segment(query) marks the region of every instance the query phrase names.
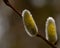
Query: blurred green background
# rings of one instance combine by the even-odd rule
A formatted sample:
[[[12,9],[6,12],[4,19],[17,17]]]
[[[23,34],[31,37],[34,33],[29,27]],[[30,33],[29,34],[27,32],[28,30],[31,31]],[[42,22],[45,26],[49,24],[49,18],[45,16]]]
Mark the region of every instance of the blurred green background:
[[[14,12],[11,8],[6,5],[5,4],[3,1],[4,0],[0,0],[0,48],[52,48],[48,45],[46,44],[48,43],[44,42],[41,38],[36,37],[32,38],[30,36],[29,37],[25,31],[22,20],[19,16],[19,15]],[[60,33],[60,0],[9,0],[9,1],[14,8],[19,12],[21,13],[24,9],[28,9],[31,13],[34,19],[35,20],[38,27],[39,31],[40,34],[45,37],[45,27],[46,19],[50,16],[54,18],[56,22],[57,31],[58,37],[58,42],[56,46],[58,47],[56,48],[60,48],[60,35],[59,37]]]

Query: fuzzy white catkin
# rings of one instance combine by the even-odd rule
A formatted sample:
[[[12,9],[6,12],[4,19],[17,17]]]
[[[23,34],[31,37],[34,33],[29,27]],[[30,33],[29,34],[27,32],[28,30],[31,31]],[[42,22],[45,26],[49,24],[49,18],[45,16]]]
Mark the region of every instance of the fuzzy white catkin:
[[[33,37],[36,36],[37,32],[38,34],[38,29],[36,24],[33,18],[31,12],[30,14],[30,10],[29,12],[26,8],[24,11],[23,9],[22,16],[23,22],[25,30],[29,36]]]
[[[45,30],[46,34],[46,39],[52,43],[52,44],[56,43],[57,39],[57,34],[55,21],[52,17],[48,17],[46,22],[46,26]]]

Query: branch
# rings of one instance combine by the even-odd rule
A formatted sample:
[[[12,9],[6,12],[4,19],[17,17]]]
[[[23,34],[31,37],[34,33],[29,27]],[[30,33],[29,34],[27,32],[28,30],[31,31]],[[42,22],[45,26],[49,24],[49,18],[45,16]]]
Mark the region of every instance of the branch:
[[[21,13],[20,13],[10,4],[8,0],[3,0],[5,4],[11,8],[22,18]],[[58,48],[56,47],[51,43],[42,36],[38,34],[37,33],[37,37],[40,37],[42,39],[53,48]]]
[[[10,4],[8,0],[3,0],[5,4],[11,8],[22,18],[21,13],[20,13]]]
[[[58,48],[55,46],[47,40],[42,36],[38,34],[37,33],[37,37],[40,37],[42,39],[49,45],[53,48]]]

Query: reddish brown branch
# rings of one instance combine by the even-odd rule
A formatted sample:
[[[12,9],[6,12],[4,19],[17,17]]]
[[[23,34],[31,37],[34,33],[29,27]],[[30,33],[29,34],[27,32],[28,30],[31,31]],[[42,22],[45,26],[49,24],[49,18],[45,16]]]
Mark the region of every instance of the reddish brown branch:
[[[56,46],[51,43],[42,36],[38,34],[37,33],[37,37],[40,37],[42,39],[49,45],[53,48],[58,48]]]
[[[22,18],[21,12],[20,14],[11,4],[10,4],[8,0],[3,0],[5,4],[11,8]],[[43,40],[53,48],[58,48],[56,47],[48,41],[42,36],[38,34],[37,33],[37,37],[39,37],[43,39]]]
[[[21,12],[20,14],[11,4],[10,4],[8,0],[3,0],[5,4],[11,8],[22,18]]]

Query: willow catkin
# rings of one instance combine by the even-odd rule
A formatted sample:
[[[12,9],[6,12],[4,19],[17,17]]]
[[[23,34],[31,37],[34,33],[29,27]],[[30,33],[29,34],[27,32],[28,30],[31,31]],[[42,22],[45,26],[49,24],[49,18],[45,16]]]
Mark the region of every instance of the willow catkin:
[[[31,13],[29,12],[31,11],[29,11],[25,9],[24,11],[23,9],[22,16],[23,22],[25,30],[29,36],[33,37],[38,33],[38,29],[34,20]]]
[[[48,17],[50,18],[47,18],[45,31],[46,33],[46,39],[53,44],[55,44],[57,41],[57,37],[56,26],[55,21],[52,17]]]

